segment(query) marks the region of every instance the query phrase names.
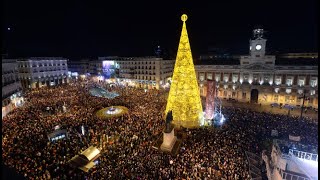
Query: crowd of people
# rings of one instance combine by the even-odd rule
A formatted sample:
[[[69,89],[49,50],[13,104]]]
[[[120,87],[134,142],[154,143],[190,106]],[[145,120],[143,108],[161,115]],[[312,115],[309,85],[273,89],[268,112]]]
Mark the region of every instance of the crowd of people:
[[[303,143],[317,145],[318,135],[318,125],[309,119],[301,120],[295,117],[254,112],[249,110],[231,107],[223,107],[222,112],[226,118],[226,123],[219,128],[205,127],[197,129],[179,129],[186,135],[177,156],[162,152],[152,147],[161,135],[165,125],[163,114],[166,104],[166,92],[159,90],[148,90],[119,86],[111,86],[99,83],[85,82],[78,82],[53,88],[43,88],[30,91],[25,94],[26,102],[24,106],[8,114],[2,121],[2,156],[4,164],[13,169],[28,179],[178,179],[250,179],[249,164],[245,155],[245,150],[261,156],[262,142],[270,137],[271,130],[278,129],[280,139],[290,134],[299,135]],[[103,148],[98,164],[92,169],[87,172],[72,168],[67,161],[92,145]],[[106,107],[118,105],[128,107],[129,112],[120,117],[116,117],[105,120],[100,119],[94,115],[96,111]],[[89,89],[95,86],[99,86],[111,91],[118,92],[119,96],[112,99],[90,96]],[[67,129],[68,137],[53,142],[49,141],[47,135],[52,132],[57,125],[62,129]],[[85,126],[85,134],[81,134],[81,126]],[[108,143],[105,142],[104,136],[110,137]],[[66,106],[66,112],[62,108]]]

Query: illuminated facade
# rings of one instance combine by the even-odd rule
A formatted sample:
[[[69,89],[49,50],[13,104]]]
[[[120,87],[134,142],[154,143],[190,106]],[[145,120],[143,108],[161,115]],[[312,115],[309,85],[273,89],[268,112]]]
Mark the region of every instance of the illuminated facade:
[[[19,73],[19,77],[21,84],[23,88],[37,88],[45,86],[53,86],[61,84],[68,83],[68,74],[67,59],[59,57],[32,57],[30,58],[17,60]]]
[[[173,70],[174,60],[172,60],[154,57],[99,57],[100,63],[106,61],[114,61],[115,74],[118,82],[128,86],[131,86],[139,88],[153,89],[156,88],[156,89],[168,87],[171,82],[172,72]]]
[[[206,105],[205,118],[208,119],[213,119],[214,115],[215,108],[214,103],[215,96],[216,92],[216,89],[215,82],[211,80],[207,80],[207,88],[208,86],[207,90],[206,101]]]
[[[240,56],[240,58],[234,58],[219,60],[199,60],[195,66],[201,95],[206,97],[207,87],[206,80],[212,80],[216,81],[218,90],[218,97],[226,99],[235,99],[239,101],[265,104],[269,105],[273,103],[295,105],[301,105],[303,93],[310,99],[304,102],[306,106],[311,106],[318,109],[318,53],[292,53],[280,55],[266,55],[265,51],[266,47],[266,40],[263,36],[263,29],[255,29],[253,33],[254,37],[250,41],[250,55],[244,56]]]
[[[169,88],[171,81],[174,63],[174,59],[165,59],[157,57],[127,57],[109,56],[104,57],[98,57],[98,59],[75,61],[71,61],[70,66],[70,74],[74,74],[76,73],[80,75],[80,77],[88,78],[87,74],[90,74],[90,78],[95,81],[101,81],[116,82],[123,85],[135,87],[140,88],[150,89]]]
[[[18,78],[18,68],[17,64],[16,59],[2,59],[2,118],[8,113],[10,112],[17,107],[23,104],[23,98],[21,93],[22,91],[22,87],[20,82]]]
[[[188,37],[185,20],[186,21],[188,17],[184,14],[181,18],[183,25],[175,64],[174,69],[172,80],[165,113],[166,115],[171,109],[173,113],[173,124],[184,127],[189,128],[195,128],[200,126],[201,121],[203,118],[202,104],[201,103],[200,94],[196,77],[191,50]]]

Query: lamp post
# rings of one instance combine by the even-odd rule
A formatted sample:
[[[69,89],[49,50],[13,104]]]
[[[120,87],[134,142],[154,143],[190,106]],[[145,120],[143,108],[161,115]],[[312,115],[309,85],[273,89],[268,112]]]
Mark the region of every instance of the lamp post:
[[[306,93],[304,90],[303,95],[304,96],[299,97],[299,99],[303,99],[302,104],[300,118],[301,120],[302,118],[303,111],[305,107],[304,106],[305,100],[309,100],[311,98],[307,97],[306,98]]]

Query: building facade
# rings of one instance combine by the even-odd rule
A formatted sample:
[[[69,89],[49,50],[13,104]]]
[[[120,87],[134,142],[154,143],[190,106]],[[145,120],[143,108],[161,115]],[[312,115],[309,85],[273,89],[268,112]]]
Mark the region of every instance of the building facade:
[[[23,88],[37,88],[45,86],[53,86],[61,84],[68,83],[68,74],[67,59],[59,57],[30,57],[32,58],[22,59],[18,60],[19,77],[21,84]]]
[[[107,57],[99,57],[98,60],[87,60],[86,64],[84,61],[74,62],[79,64],[75,67],[80,67],[80,63],[84,65],[85,63],[87,67],[81,66],[81,70],[77,70],[80,76],[87,74],[90,74],[91,78],[96,81],[100,81],[113,79],[113,80],[125,85],[130,86],[149,89],[156,88],[156,89],[169,87],[170,82],[171,84],[171,79],[174,66],[174,60],[166,60],[162,58],[152,57],[126,57],[111,56]]]
[[[276,103],[286,105],[302,105],[302,95],[309,98],[304,105],[318,108],[318,57],[317,53],[302,53],[299,57],[297,53],[278,55],[280,56],[270,55],[266,55],[266,40],[263,36],[263,29],[254,29],[253,36],[249,43],[249,50],[250,54],[239,58],[204,60],[198,61],[195,66],[201,95],[206,96],[207,80],[215,80],[217,87],[217,95],[221,98],[231,98],[239,101],[266,104]]]
[[[174,66],[174,60],[166,60],[161,58],[151,57],[136,57],[132,58],[127,58],[116,61],[119,66],[119,78],[126,81],[131,81],[136,87],[145,88],[155,88],[157,89],[166,87],[170,84]]]
[[[79,74],[85,74],[89,72],[88,67],[89,69],[89,60],[80,60],[76,61],[68,61],[68,70],[70,73],[70,77],[78,77]]]
[[[2,118],[8,113],[10,112],[17,107],[21,106],[23,103],[22,91],[22,87],[20,82],[18,78],[18,69],[17,60],[15,59],[2,59]]]

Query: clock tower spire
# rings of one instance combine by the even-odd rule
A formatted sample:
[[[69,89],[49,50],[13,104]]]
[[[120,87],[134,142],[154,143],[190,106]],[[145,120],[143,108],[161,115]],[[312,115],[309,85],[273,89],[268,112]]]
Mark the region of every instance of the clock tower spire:
[[[264,33],[264,30],[261,28],[257,28],[253,30],[253,38],[249,40],[250,46],[250,55],[255,58],[261,58],[265,56],[266,41],[268,41],[263,37]]]

